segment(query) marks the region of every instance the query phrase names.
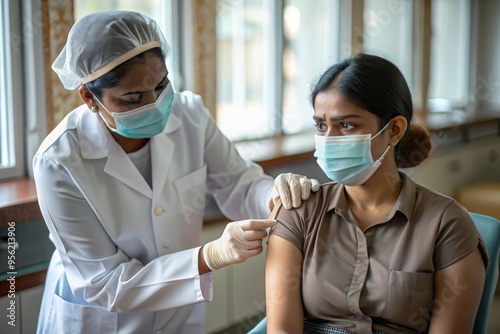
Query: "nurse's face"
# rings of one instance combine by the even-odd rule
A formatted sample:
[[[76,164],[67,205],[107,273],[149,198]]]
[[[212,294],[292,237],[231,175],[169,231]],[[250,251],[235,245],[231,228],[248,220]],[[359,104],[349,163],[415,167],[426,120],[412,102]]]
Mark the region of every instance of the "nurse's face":
[[[318,93],[315,99],[314,119],[317,130],[317,135],[324,136],[339,136],[352,135],[371,134],[373,137],[380,129],[378,117],[374,114],[358,106],[350,101],[341,93],[334,89],[331,89]],[[385,131],[372,140],[372,155],[376,160],[384,152],[389,143],[389,136],[390,131]]]
[[[122,78],[117,86],[103,90],[102,102],[110,112],[126,112],[154,102],[169,82],[167,76],[168,72],[163,58],[157,55],[151,53],[147,53],[144,60],[140,62],[134,62],[129,66],[127,74]],[[113,117],[105,111],[101,109],[101,113],[110,126],[117,127]]]

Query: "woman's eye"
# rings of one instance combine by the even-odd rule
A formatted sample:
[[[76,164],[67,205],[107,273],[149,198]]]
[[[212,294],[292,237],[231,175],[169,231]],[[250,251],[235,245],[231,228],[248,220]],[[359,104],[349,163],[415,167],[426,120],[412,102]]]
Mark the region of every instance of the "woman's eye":
[[[327,128],[325,124],[321,123],[315,123],[315,126],[318,132],[322,132],[327,130]]]
[[[340,126],[341,129],[344,130],[352,130],[354,126],[348,123],[341,123]]]

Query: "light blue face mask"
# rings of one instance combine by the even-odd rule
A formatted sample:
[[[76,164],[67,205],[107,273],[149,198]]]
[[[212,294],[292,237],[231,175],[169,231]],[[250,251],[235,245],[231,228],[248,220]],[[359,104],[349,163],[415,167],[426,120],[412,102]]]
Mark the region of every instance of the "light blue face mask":
[[[115,119],[116,128],[111,127],[100,113],[101,117],[108,128],[112,131],[128,138],[150,138],[163,132],[170,116],[174,93],[170,82],[158,97],[156,101],[154,102],[126,112],[111,112],[100,102],[101,106]]]
[[[385,127],[378,132],[375,136],[371,137],[372,134],[344,136],[321,136],[315,135],[315,144],[316,150],[314,155],[317,159],[318,164],[329,178],[338,183],[350,186],[354,186],[361,185],[373,175],[380,165],[383,159],[390,147],[390,144],[381,157],[374,162],[371,152],[371,141],[386,129],[390,123],[390,121]]]

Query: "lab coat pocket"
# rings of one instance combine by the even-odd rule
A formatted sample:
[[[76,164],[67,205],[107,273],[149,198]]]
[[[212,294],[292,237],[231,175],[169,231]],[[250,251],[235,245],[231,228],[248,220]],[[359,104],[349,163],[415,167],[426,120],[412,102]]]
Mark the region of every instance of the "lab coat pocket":
[[[402,323],[407,324],[414,328],[425,329],[427,322],[422,320],[429,317],[429,313],[434,293],[434,273],[404,272],[402,271],[390,270],[387,288],[386,308],[385,306],[384,318]]]
[[[188,224],[192,224],[197,226],[201,224],[203,219],[206,197],[206,189],[207,167],[205,164],[203,167],[182,177],[174,182],[174,185],[178,195],[181,209]]]
[[[96,306],[75,304],[67,301],[54,293],[52,305],[53,311],[53,320],[51,325],[54,333],[117,333],[117,313],[106,311]]]

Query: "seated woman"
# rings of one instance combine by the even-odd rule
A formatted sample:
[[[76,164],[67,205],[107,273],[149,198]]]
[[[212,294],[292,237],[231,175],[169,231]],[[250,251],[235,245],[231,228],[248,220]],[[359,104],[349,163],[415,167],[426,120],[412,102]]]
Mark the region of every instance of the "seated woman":
[[[488,254],[472,220],[464,207],[454,200],[417,184],[397,169],[416,166],[427,157],[431,149],[430,134],[422,127],[411,123],[413,115],[411,94],[402,74],[391,62],[374,55],[361,54],[331,67],[321,76],[311,95],[317,131],[315,138],[317,162],[332,182],[325,185],[297,210],[277,210],[277,225],[273,228],[268,244],[266,270],[266,300],[268,333],[471,333],[482,292],[488,260]]]

